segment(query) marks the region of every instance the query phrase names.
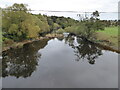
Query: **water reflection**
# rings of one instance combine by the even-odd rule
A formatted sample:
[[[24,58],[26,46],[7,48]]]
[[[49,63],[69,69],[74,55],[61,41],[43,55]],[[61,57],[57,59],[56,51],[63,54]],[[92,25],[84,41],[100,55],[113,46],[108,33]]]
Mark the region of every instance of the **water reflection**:
[[[40,60],[41,56],[41,54],[37,52],[39,51],[37,50],[44,48],[47,44],[48,40],[46,39],[42,41],[37,41],[33,43],[24,45],[23,48],[15,49],[11,49],[5,52],[3,52],[2,69],[2,77],[13,76],[17,77],[15,78],[24,77],[22,78],[30,77],[35,70],[36,70],[36,66],[38,65],[38,60]],[[68,37],[67,37],[64,39],[66,44],[67,44],[74,49],[75,56],[77,57],[76,60],[77,61],[84,60],[82,59],[87,59],[90,64],[95,64],[95,59],[97,59],[101,54],[102,56],[102,50],[100,49],[96,46],[88,42],[76,37],[72,36]],[[56,40],[62,41],[63,39],[64,38],[59,38]]]
[[[82,39],[74,37],[70,37],[68,38],[63,39],[61,38],[57,39],[57,38],[49,40],[44,41],[46,40],[35,42],[30,44],[26,44],[23,48],[19,49],[12,49],[6,52],[3,52],[3,77],[5,78],[2,78],[3,82],[3,88],[55,88],[116,88],[117,86],[118,81],[117,58],[118,58],[117,54],[112,52],[102,50],[102,51],[100,49],[96,46],[87,42],[84,42]],[[83,60],[84,58],[85,62],[79,62],[77,61]],[[96,61],[97,61],[97,65],[93,65]],[[76,57],[77,62],[73,61]],[[103,54],[102,56],[102,52],[103,51]],[[89,65],[91,64],[94,66]]]
[[[81,61],[79,60],[87,59],[90,64],[95,64],[95,59],[96,59],[100,56],[102,55],[102,50],[92,43],[91,43],[80,38],[77,38],[73,36],[72,36],[65,38],[65,43],[68,43],[70,47],[71,46],[74,50],[74,52],[76,56],[77,56],[76,61]]]
[[[31,76],[34,71],[36,70],[36,66],[38,65],[38,60],[41,56],[40,52],[38,55],[37,52],[38,50],[44,48],[47,44],[48,40],[47,39],[42,41],[37,41],[33,43],[24,45],[23,48],[15,49],[11,49],[7,51],[2,53],[3,58],[2,61],[2,77],[13,76],[17,77],[15,78],[23,77],[25,78]]]

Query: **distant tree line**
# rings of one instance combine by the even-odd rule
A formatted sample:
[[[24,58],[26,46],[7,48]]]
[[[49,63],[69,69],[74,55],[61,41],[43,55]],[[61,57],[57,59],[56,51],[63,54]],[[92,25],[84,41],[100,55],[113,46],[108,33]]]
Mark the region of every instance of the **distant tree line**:
[[[100,20],[104,23],[105,27],[115,26],[118,26],[118,20]]]

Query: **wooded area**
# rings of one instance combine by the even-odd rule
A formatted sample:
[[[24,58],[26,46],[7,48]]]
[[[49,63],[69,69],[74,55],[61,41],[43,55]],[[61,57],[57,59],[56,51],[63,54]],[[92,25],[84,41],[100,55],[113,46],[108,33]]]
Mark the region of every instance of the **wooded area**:
[[[99,17],[99,12],[97,11],[93,12],[90,18],[89,19],[86,15],[85,17],[81,19],[81,16],[79,15],[80,20],[75,20],[69,17],[67,18],[65,17],[49,16],[38,14],[33,14],[29,12],[29,9],[28,9],[26,4],[18,4],[16,3],[11,6],[7,7],[3,9],[2,18],[2,27],[3,43],[6,42],[17,42],[25,40],[30,40],[38,37],[43,36],[49,33],[58,33],[60,34],[64,32],[67,32],[75,34],[80,35],[88,39],[92,39],[96,31],[100,30],[104,30],[105,27],[116,26],[117,26],[118,22],[117,20],[101,20],[97,17]]]

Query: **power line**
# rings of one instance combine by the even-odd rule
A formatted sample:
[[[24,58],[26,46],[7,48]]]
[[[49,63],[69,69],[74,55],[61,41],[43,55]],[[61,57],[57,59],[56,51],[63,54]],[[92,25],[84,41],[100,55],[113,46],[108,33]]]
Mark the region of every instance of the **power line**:
[[[61,12],[74,13],[92,13],[94,12],[90,12],[78,11],[59,11],[55,10],[57,11],[53,10],[26,10],[29,11],[34,11],[47,12]],[[120,13],[120,12],[98,12],[101,13]],[[9,11],[11,9],[1,9],[4,11]],[[15,11],[20,11],[18,10],[12,10]]]
[[[53,11],[53,10],[31,10],[31,11],[42,11],[43,12],[93,13],[93,12],[82,12],[82,11]],[[118,13],[118,12],[99,12],[99,13]],[[119,12],[120,13],[120,12]]]
[[[31,11],[35,11],[48,12],[61,12],[74,13],[94,13],[92,12],[88,12],[76,11],[59,11],[47,10],[28,10]],[[120,13],[120,12],[98,12],[101,13]]]

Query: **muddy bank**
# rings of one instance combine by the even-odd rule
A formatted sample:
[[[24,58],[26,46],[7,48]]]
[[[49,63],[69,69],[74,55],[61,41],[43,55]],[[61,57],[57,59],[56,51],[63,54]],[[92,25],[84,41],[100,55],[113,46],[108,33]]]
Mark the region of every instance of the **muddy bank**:
[[[59,38],[63,37],[63,35],[61,34],[48,34],[44,37],[39,37],[35,39],[31,40],[25,40],[21,42],[15,42],[11,45],[6,46],[2,47],[2,52],[12,48],[19,48],[23,47],[24,44],[31,43],[35,41],[37,41],[45,39]]]
[[[120,53],[120,51],[117,47],[107,44],[107,41],[106,44],[100,43],[102,42],[98,42],[88,41],[94,44],[100,48],[101,48],[105,50],[112,51],[113,52]]]
[[[105,44],[95,43],[97,46],[105,50],[114,51],[112,52],[120,53],[120,50],[118,49],[116,49],[116,47],[104,45]]]

